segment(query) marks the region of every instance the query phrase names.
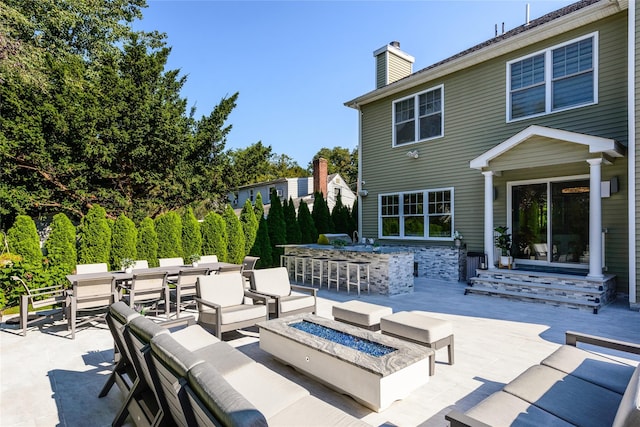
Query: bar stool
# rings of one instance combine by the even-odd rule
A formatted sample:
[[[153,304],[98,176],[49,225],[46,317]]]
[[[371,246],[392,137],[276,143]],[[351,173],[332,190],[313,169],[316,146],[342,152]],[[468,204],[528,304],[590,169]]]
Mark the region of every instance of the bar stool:
[[[336,282],[336,291],[339,291],[340,279],[340,271],[341,267],[345,266],[348,261],[347,259],[331,259],[328,261],[327,284],[329,290],[332,282]],[[335,276],[331,275],[335,272]],[[335,267],[335,270],[332,268]]]
[[[295,257],[294,255],[286,254],[282,254],[284,255],[280,255],[280,267],[286,267],[289,274],[289,277],[293,276],[292,275],[291,262],[295,263]]]
[[[325,268],[325,266],[331,258],[325,257],[318,257],[316,258],[312,258],[311,263],[311,286],[314,287],[314,279],[318,279],[318,287],[320,288],[322,287]],[[327,276],[328,274],[328,267],[327,269]]]
[[[312,261],[312,257],[308,255],[301,255],[295,256],[294,267],[295,271],[294,276],[295,281],[297,282],[299,277],[302,279],[301,283],[305,285],[306,275],[306,271],[308,264]]]
[[[362,283],[367,285],[367,292],[370,293],[370,262],[366,261],[351,261],[347,263],[347,291],[349,294],[350,286],[353,285],[357,286],[358,297],[359,296]],[[352,272],[354,272],[355,280],[356,281],[352,280]]]

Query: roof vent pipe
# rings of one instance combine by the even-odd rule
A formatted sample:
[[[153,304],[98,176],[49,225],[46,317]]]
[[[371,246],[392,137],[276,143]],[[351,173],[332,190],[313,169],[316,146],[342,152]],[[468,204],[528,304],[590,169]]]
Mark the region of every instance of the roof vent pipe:
[[[530,5],[528,2],[526,5],[526,21],[525,25],[529,25],[530,23]]]

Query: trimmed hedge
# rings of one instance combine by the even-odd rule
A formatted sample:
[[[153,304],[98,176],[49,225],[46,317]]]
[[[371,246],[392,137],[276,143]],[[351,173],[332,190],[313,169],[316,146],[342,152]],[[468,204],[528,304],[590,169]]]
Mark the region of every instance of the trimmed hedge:
[[[155,221],[156,230],[158,238],[158,258],[163,258],[184,257],[182,243],[182,221],[180,217],[174,210],[161,215],[156,218]]]
[[[188,207],[185,211],[182,217],[182,237],[183,253],[185,258],[188,258],[193,255],[202,255],[202,237],[200,227],[200,225],[195,216],[192,208]]]
[[[105,209],[98,205],[93,205],[82,219],[79,232],[79,252],[78,254],[79,262],[84,264],[93,263],[109,263],[110,259],[111,237],[111,228],[107,220]]]
[[[115,222],[113,230],[111,256],[111,270],[117,270],[122,268],[122,260],[126,259],[137,260],[137,230],[133,221],[123,214],[121,214]]]
[[[242,225],[245,238],[245,252],[246,254],[250,253],[256,238],[259,222],[256,216],[251,202],[247,199],[244,205],[240,215],[240,221]]]
[[[58,213],[53,217],[51,225],[51,231],[47,239],[44,244],[46,251],[46,255],[48,260],[51,265],[57,265],[67,273],[71,273],[74,269],[77,263],[76,236],[76,228],[66,214],[62,213]]]
[[[226,224],[222,216],[214,212],[209,212],[201,225],[201,229],[203,240],[202,247],[203,251],[203,255],[216,255],[219,261],[223,262],[227,262],[227,237]]]
[[[35,223],[31,217],[24,215],[18,215],[14,223],[7,233],[7,241],[10,252],[21,256],[24,263],[32,265],[41,265],[42,261],[42,252],[40,245],[39,237]]]
[[[148,217],[142,220],[138,228],[137,241],[136,245],[137,253],[137,259],[143,260],[147,260],[150,267],[158,267],[158,236],[155,227],[155,222],[150,218]]]

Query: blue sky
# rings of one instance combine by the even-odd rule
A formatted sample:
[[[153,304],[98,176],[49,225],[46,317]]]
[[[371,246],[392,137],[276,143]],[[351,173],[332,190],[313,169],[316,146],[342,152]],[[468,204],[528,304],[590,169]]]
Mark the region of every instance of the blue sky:
[[[395,40],[400,41],[402,50],[415,57],[414,72],[495,36],[495,24],[501,29],[503,21],[507,31],[526,22],[526,4],[530,3],[530,18],[534,19],[573,2],[564,0],[441,1],[207,1],[149,0],[142,19],[133,25],[138,30],[156,30],[168,34],[167,44],[172,47],[167,69],[179,69],[188,79],[181,95],[188,99],[188,107],[195,106],[197,117],[210,113],[222,98],[239,91],[237,105],[227,121],[232,125],[226,149],[244,148],[259,141],[270,146],[275,154],[287,154],[305,168],[319,148],[341,146],[351,150],[357,147],[358,123],[356,110],[345,107],[343,103],[374,89],[374,62],[373,51]]]

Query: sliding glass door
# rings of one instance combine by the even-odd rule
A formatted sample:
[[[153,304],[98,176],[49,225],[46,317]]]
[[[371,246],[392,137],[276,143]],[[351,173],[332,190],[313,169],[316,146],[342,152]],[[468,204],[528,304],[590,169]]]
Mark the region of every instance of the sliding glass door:
[[[535,263],[588,264],[589,220],[589,179],[574,179],[563,181],[553,181],[517,184],[511,185],[511,227],[513,239],[512,253],[514,257],[525,262]]]

